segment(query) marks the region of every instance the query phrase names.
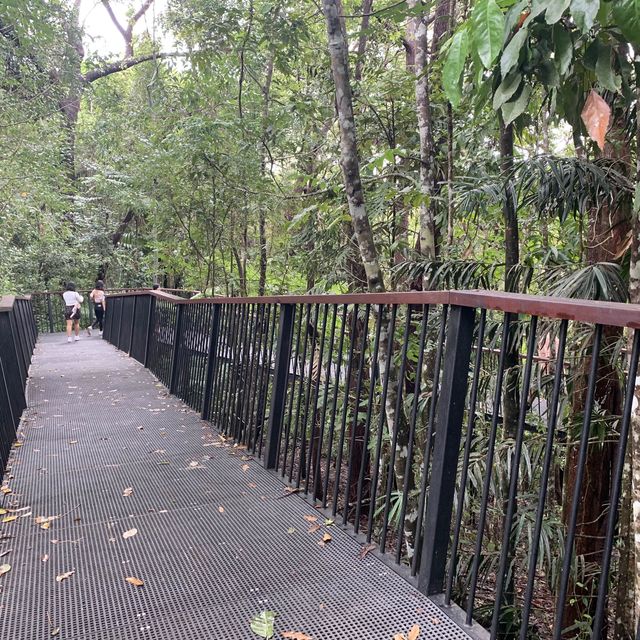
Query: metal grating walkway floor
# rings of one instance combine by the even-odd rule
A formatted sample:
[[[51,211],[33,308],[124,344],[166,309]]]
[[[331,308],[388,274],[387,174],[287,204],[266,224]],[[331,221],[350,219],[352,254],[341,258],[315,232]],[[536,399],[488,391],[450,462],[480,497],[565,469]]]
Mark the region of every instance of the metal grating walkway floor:
[[[0,524],[0,564],[11,564],[11,570],[0,578],[0,639],[39,640],[52,636],[67,639],[127,640],[131,639],[228,640],[256,639],[248,623],[262,609],[276,610],[276,639],[285,631],[301,631],[316,640],[389,640],[419,623],[422,638],[468,639],[431,600],[426,598],[372,554],[360,559],[360,544],[339,527],[327,526],[310,535],[308,517],[324,517],[296,494],[283,498],[283,485],[256,460],[243,460],[244,451],[224,443],[212,428],[167,391],[146,369],[95,336],[70,344],[59,334],[40,338],[31,371],[29,404],[4,482],[12,492],[3,496]],[[145,582],[140,588],[124,581],[131,575]],[[326,530],[333,539],[323,547],[318,544]],[[46,530],[35,519],[53,517]],[[72,575],[58,583],[56,576],[73,571]],[[132,528],[138,534],[122,538]]]

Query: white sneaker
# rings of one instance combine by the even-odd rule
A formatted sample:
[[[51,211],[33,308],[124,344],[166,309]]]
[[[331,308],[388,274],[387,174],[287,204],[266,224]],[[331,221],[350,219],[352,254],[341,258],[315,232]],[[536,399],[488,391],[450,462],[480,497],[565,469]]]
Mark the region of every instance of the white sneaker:
[[[90,337],[92,335],[91,331],[91,327],[87,327],[86,331],[88,336]]]
[[[75,341],[79,341],[79,339],[80,339],[78,335],[76,335],[74,339]]]
[[[72,338],[70,337],[68,337],[67,340],[68,343],[71,343],[72,342]]]

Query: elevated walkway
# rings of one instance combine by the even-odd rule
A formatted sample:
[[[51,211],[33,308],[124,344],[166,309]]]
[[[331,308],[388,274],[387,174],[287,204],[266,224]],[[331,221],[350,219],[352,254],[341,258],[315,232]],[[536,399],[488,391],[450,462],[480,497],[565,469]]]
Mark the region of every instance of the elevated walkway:
[[[69,345],[61,334],[41,336],[35,351],[27,396],[28,404],[3,482],[12,493],[1,494],[0,563],[12,567],[0,579],[0,639],[39,640],[46,638],[120,640],[128,639],[233,640],[259,638],[250,628],[251,619],[265,609],[276,612],[276,639],[287,631],[299,632],[317,640],[388,640],[418,624],[421,638],[470,638],[438,606],[338,526],[325,522],[325,516],[297,494],[286,495],[283,484],[240,446],[234,446],[167,390],[140,364],[95,336]],[[138,578],[144,586],[131,585],[126,578]]]

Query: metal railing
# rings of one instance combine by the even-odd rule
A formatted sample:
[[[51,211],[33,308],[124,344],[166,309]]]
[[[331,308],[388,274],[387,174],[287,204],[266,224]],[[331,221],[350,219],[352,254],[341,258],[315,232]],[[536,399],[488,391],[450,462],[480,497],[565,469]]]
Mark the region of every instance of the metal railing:
[[[10,449],[15,439],[22,413],[26,407],[25,388],[33,351],[37,336],[37,331],[30,298],[26,297],[5,296],[0,298],[0,476],[4,472]]]
[[[64,291],[43,291],[31,293],[31,298],[39,333],[48,333],[63,332],[66,328],[66,322],[64,316],[65,305],[62,296]],[[83,330],[94,323],[95,317],[94,309],[89,299],[90,290],[78,290],[85,300],[80,309],[80,325]],[[187,299],[200,292],[192,290],[173,289],[158,289],[163,292]],[[124,293],[134,291],[151,291],[151,289],[133,289],[123,288],[111,290],[110,293]]]
[[[640,350],[640,306],[477,291],[458,291],[186,300],[162,293],[145,291],[109,297],[104,338],[148,367],[168,388],[290,483],[292,491],[306,494],[332,519],[362,536],[364,554],[374,551],[415,578],[419,589],[457,611],[468,625],[478,620],[493,637],[608,638],[608,607],[618,579],[618,510]]]

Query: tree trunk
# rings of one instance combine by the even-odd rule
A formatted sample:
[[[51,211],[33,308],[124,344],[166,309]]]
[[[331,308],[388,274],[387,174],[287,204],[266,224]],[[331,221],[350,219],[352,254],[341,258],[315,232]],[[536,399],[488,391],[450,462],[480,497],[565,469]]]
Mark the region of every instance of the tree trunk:
[[[327,24],[327,30],[332,71],[335,86],[337,111],[339,120],[341,147],[341,164],[351,219],[367,279],[368,288],[372,292],[383,292],[385,287],[371,228],[365,205],[363,188],[361,183],[351,85],[349,79],[347,46],[340,19],[341,7],[339,0],[323,0],[323,7]]]
[[[603,442],[593,442],[589,444],[582,488],[580,495],[574,553],[574,557],[583,557],[586,564],[596,568],[594,575],[578,576],[576,583],[570,582],[568,598],[562,616],[563,629],[570,627],[587,616],[592,616],[595,610],[597,586],[597,568],[601,562],[606,524],[606,516],[609,506],[612,472],[616,443],[607,441]],[[629,211],[624,202],[618,202],[613,207],[605,206],[590,211],[589,230],[586,252],[588,264],[617,261],[620,248],[626,240],[629,230]],[[598,366],[595,402],[600,414],[608,417],[620,415],[622,403],[622,391],[612,358],[615,344],[622,336],[621,329],[613,327],[605,327]],[[624,135],[624,124],[618,116],[610,131],[603,156],[618,161],[617,169],[624,173],[630,158],[629,148]],[[568,449],[565,476],[565,495],[563,513],[565,524],[572,503],[576,477],[578,449],[574,444]],[[578,416],[582,414],[590,358],[586,358],[582,372],[575,381],[572,402],[573,413]],[[607,615],[605,615],[605,638]],[[597,428],[592,424],[592,432]]]

